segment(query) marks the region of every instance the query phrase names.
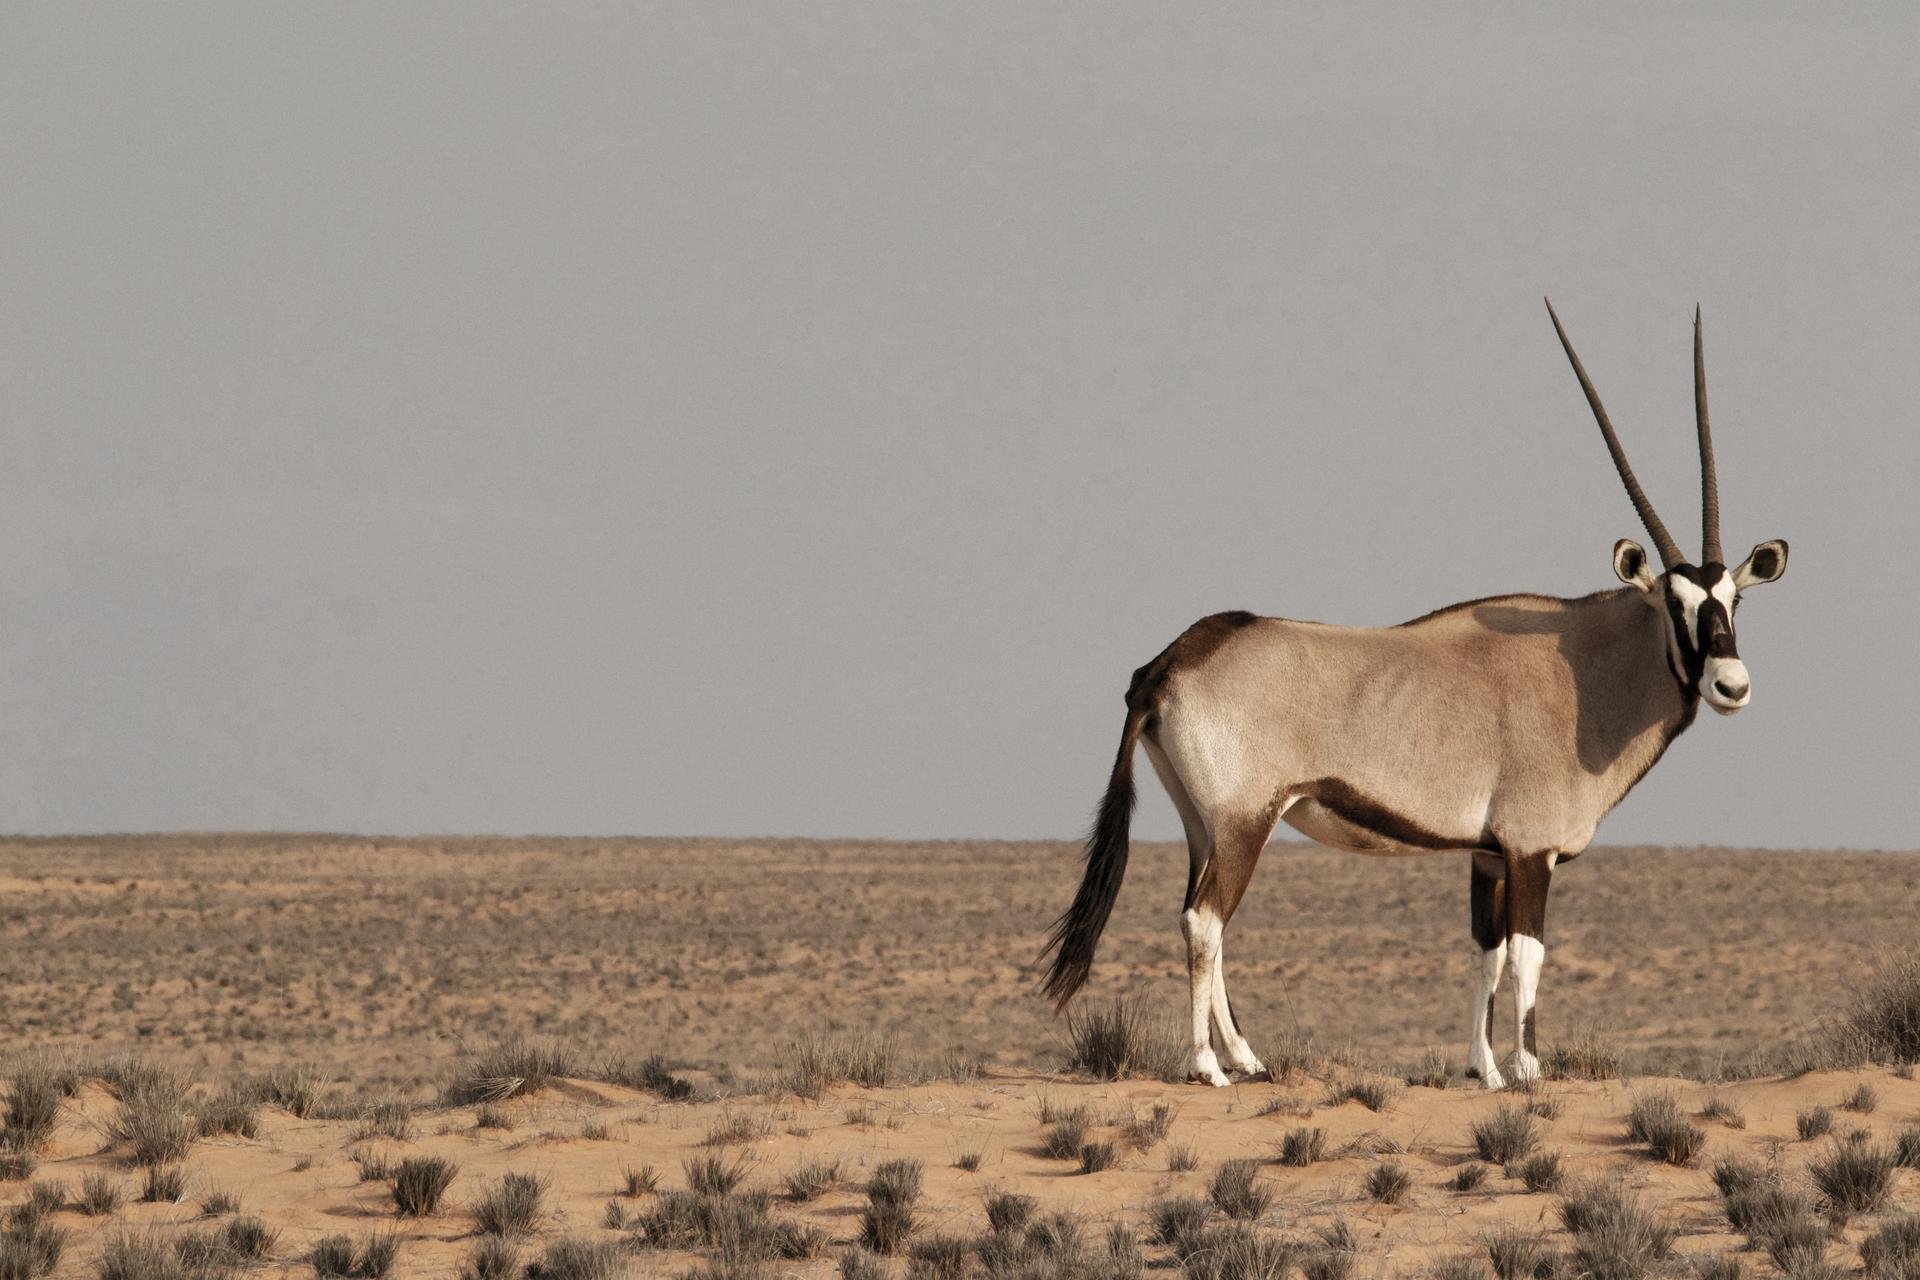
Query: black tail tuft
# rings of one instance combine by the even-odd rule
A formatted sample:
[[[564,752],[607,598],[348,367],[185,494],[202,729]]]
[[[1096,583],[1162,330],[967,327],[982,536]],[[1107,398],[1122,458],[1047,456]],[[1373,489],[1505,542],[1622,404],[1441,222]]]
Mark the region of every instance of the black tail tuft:
[[[1145,709],[1130,709],[1117,757],[1091,833],[1086,843],[1084,876],[1070,907],[1054,924],[1041,958],[1054,957],[1041,989],[1061,1009],[1086,983],[1098,942],[1122,883],[1129,855],[1129,830],[1135,795],[1132,774],[1133,753],[1146,715]]]

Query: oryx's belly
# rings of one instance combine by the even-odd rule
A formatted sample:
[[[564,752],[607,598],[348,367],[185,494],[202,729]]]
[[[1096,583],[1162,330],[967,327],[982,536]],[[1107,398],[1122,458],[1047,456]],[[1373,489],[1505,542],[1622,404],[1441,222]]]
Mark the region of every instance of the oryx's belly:
[[[1286,823],[1315,840],[1338,849],[1371,854],[1401,856],[1473,848],[1483,843],[1481,835],[1446,829],[1456,824],[1422,821],[1419,816],[1403,812],[1337,779],[1323,778],[1294,788],[1282,815]]]

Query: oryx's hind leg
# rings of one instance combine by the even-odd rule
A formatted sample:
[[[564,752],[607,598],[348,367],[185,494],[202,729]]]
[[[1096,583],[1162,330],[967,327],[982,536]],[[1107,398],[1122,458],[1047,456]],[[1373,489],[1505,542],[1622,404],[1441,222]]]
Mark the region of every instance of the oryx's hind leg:
[[[1210,1042],[1209,1025],[1216,1030],[1232,1071],[1253,1074],[1266,1071],[1235,1023],[1226,992],[1223,962],[1223,932],[1241,899],[1272,828],[1271,817],[1225,817],[1218,822],[1204,863],[1192,877],[1182,921],[1189,947],[1195,1075],[1209,1084],[1226,1085]]]
[[[1493,855],[1478,853],[1472,855],[1470,899],[1471,927],[1476,948],[1477,990],[1474,998],[1466,1077],[1480,1080],[1487,1089],[1499,1089],[1506,1086],[1490,1041],[1494,998],[1507,962],[1508,948],[1508,886],[1504,861]]]
[[[1509,962],[1513,970],[1517,1046],[1514,1073],[1519,1081],[1537,1080],[1540,1072],[1536,1039],[1536,995],[1544,958],[1544,921],[1555,855],[1550,853],[1508,858],[1507,886]]]

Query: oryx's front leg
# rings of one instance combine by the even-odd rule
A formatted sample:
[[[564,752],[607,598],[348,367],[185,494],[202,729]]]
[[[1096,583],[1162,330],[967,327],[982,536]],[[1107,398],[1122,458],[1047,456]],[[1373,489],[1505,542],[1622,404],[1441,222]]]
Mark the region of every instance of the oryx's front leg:
[[[1506,868],[1503,861],[1491,855],[1476,853],[1472,857],[1470,902],[1472,935],[1476,946],[1477,989],[1474,997],[1466,1078],[1480,1080],[1487,1089],[1502,1089],[1505,1083],[1491,1045],[1493,1002],[1508,957],[1507,894]]]
[[[1517,1044],[1514,1072],[1517,1079],[1528,1082],[1539,1077],[1536,1034],[1536,995],[1544,957],[1544,918],[1555,857],[1554,853],[1509,857],[1507,881],[1508,947],[1514,978],[1514,1000]]]

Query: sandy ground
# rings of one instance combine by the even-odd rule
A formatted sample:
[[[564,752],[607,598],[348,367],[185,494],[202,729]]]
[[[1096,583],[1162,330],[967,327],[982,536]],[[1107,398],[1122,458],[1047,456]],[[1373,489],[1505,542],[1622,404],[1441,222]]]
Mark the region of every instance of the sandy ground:
[[[411,1141],[352,1141],[352,1121],[305,1121],[268,1109],[258,1139],[203,1139],[190,1153],[188,1204],[130,1204],[105,1219],[58,1213],[74,1237],[62,1275],[88,1275],[103,1237],[130,1224],[174,1232],[199,1226],[195,1201],[220,1188],[281,1233],[274,1253],[287,1273],[311,1274],[298,1260],[322,1235],[398,1231],[402,1240],[396,1275],[451,1275],[477,1238],[467,1205],[505,1172],[531,1173],[549,1179],[546,1225],[524,1253],[564,1234],[634,1244],[634,1233],[604,1226],[610,1200],[629,1217],[645,1213],[658,1195],[623,1196],[624,1171],[653,1165],[663,1192],[684,1186],[683,1160],[717,1151],[704,1142],[719,1125],[746,1116],[762,1135],[717,1152],[750,1163],[746,1184],[776,1193],[775,1215],[816,1226],[831,1243],[820,1258],[776,1264],[769,1275],[832,1275],[836,1249],[857,1239],[861,1184],[879,1161],[907,1157],[925,1165],[920,1234],[981,1235],[986,1194],[1005,1190],[1034,1196],[1042,1212],[1070,1211],[1096,1237],[1115,1222],[1135,1228],[1152,1263],[1166,1254],[1148,1240],[1147,1205],[1167,1195],[1202,1195],[1222,1160],[1252,1156],[1275,1197],[1263,1228],[1311,1241],[1314,1230],[1344,1219],[1361,1245],[1360,1275],[1419,1275],[1506,1222],[1541,1230],[1565,1248],[1556,1194],[1532,1194],[1496,1169],[1480,1189],[1461,1194],[1447,1184],[1474,1155],[1470,1125],[1522,1097],[1463,1089],[1402,1088],[1378,1115],[1355,1102],[1330,1104],[1326,1081],[1243,1085],[1223,1090],[1135,1081],[1108,1083],[1003,1071],[973,1082],[893,1089],[834,1088],[820,1099],[745,1097],[685,1104],[606,1085],[572,1081],[502,1105],[514,1128],[476,1129],[470,1107],[423,1114]],[[1864,1080],[1879,1094],[1872,1114],[1838,1113],[1837,1133],[1866,1127],[1885,1140],[1920,1117],[1920,1084],[1877,1071],[1742,1082],[1716,1088],[1689,1082],[1563,1082],[1540,1087],[1556,1116],[1540,1121],[1541,1149],[1559,1153],[1571,1179],[1614,1175],[1639,1190],[1679,1234],[1679,1255],[1727,1253],[1743,1244],[1727,1227],[1707,1169],[1718,1156],[1738,1151],[1800,1180],[1805,1162],[1830,1151],[1836,1139],[1796,1140],[1795,1113],[1815,1103],[1836,1104]],[[1089,1107],[1097,1120],[1168,1101],[1179,1109],[1166,1140],[1125,1152],[1118,1167],[1090,1175],[1041,1151],[1041,1105]],[[1658,1163],[1623,1137],[1622,1119],[1632,1092],[1670,1086],[1689,1111],[1716,1093],[1742,1114],[1743,1129],[1707,1119],[1707,1150],[1689,1169]],[[76,1184],[87,1173],[104,1174],[137,1196],[140,1179],[104,1135],[115,1102],[100,1085],[89,1085],[71,1102],[36,1176]],[[460,1167],[440,1213],[423,1220],[396,1220],[385,1183],[360,1181],[351,1151],[444,1155]],[[818,1199],[799,1205],[779,1199],[784,1173],[814,1158],[839,1162],[842,1179]],[[1329,1157],[1305,1169],[1272,1163],[1281,1136],[1299,1124],[1325,1129]],[[1362,1189],[1368,1169],[1384,1160],[1407,1167],[1413,1187],[1398,1206],[1372,1203]],[[685,1274],[697,1255],[635,1248],[628,1265],[640,1276]],[[1856,1266],[1855,1243],[1880,1219],[1858,1217],[1836,1238],[1829,1256],[1838,1267]],[[1893,1203],[1920,1207],[1920,1171],[1897,1171]],[[1197,1170],[1168,1172],[1168,1151],[1186,1146],[1200,1156]],[[1764,1254],[1742,1254],[1749,1271],[1768,1272]],[[578,1136],[596,1121],[609,1131],[599,1140]],[[978,1154],[978,1171],[962,1171],[956,1159]],[[1092,1137],[1114,1137],[1113,1128],[1096,1123]],[[0,1183],[0,1203],[21,1198]]]
[[[681,1063],[751,1075],[793,1034],[883,1031],[920,1058],[954,1051],[1008,1067],[1043,1066],[1057,1057],[1059,1025],[1034,993],[1031,966],[1049,922],[1072,897],[1078,850],[1065,844],[503,840],[383,841],[319,837],[186,837],[0,842],[0,980],[5,982],[4,1030],[14,1042],[87,1056],[128,1047],[216,1075],[304,1059],[345,1077],[397,1087],[433,1085],[460,1042],[517,1033],[569,1040],[586,1052],[662,1053]],[[1600,848],[1555,875],[1539,1020],[1546,1043],[1595,1027],[1628,1049],[1637,1065],[1695,1068],[1768,1051],[1830,1013],[1878,949],[1916,936],[1920,859],[1909,855]],[[1461,1061],[1472,994],[1464,856],[1369,860],[1291,844],[1270,847],[1225,941],[1234,1006],[1256,1047],[1297,1030],[1387,1067],[1412,1063],[1431,1045]],[[1183,847],[1138,845],[1088,994],[1141,994],[1170,1019],[1185,1001],[1184,959],[1176,923],[1185,876]]]
[[[1066,845],[173,837],[0,843],[0,978],[5,990],[0,1068],[34,1056],[86,1061],[129,1050],[194,1071],[206,1088],[285,1062],[309,1062],[356,1100],[404,1095],[419,1105],[409,1140],[355,1139],[356,1121],[305,1119],[263,1107],[258,1138],[202,1138],[187,1156],[188,1204],[128,1204],[104,1219],[59,1212],[73,1239],[60,1275],[94,1276],[104,1234],[133,1223],[186,1231],[204,1196],[225,1189],[280,1232],[275,1266],[292,1275],[317,1237],[398,1230],[401,1276],[452,1275],[476,1238],[468,1206],[506,1171],[549,1179],[547,1223],[526,1254],[565,1234],[633,1243],[633,1231],[606,1227],[610,1199],[631,1219],[653,1199],[621,1196],[626,1171],[652,1165],[668,1191],[722,1120],[749,1120],[747,1185],[775,1190],[803,1160],[838,1160],[843,1179],[819,1199],[773,1210],[823,1231],[830,1256],[777,1264],[772,1274],[831,1275],[831,1252],[854,1239],[866,1171],[900,1155],[926,1166],[921,1232],[978,1234],[990,1190],[1032,1194],[1042,1209],[1140,1229],[1151,1200],[1204,1191],[1224,1160],[1255,1156],[1276,1197],[1264,1229],[1306,1239],[1338,1217],[1362,1240],[1361,1276],[1418,1275],[1506,1220],[1540,1227],[1564,1245],[1556,1195],[1531,1193],[1499,1172],[1465,1195],[1445,1185],[1471,1151],[1470,1125],[1519,1096],[1400,1086],[1383,1114],[1329,1100],[1331,1085],[1361,1071],[1396,1077],[1432,1045],[1459,1066],[1469,984],[1461,860],[1375,861],[1274,846],[1227,941],[1234,1001],[1258,1048],[1300,1029],[1343,1062],[1311,1076],[1217,1090],[1146,1080],[1095,1082],[1059,1073],[1061,1037],[1027,970],[1046,923],[1072,893],[1076,851]],[[1796,1181],[1837,1139],[1796,1140],[1795,1114],[1871,1082],[1879,1097],[1872,1114],[1837,1112],[1836,1134],[1864,1128],[1884,1140],[1920,1122],[1920,1085],[1883,1070],[1671,1085],[1689,1110],[1719,1092],[1744,1114],[1744,1128],[1706,1119],[1707,1152],[1688,1169],[1659,1164],[1622,1135],[1630,1094],[1661,1085],[1654,1073],[1732,1066],[1818,1028],[1881,948],[1911,943],[1920,859],[1899,855],[1600,849],[1556,879],[1540,1027],[1548,1045],[1592,1027],[1626,1051],[1630,1081],[1547,1083],[1543,1139],[1576,1178],[1608,1173],[1644,1190],[1694,1254],[1735,1249],[1707,1172],[1718,1154],[1745,1151]],[[568,1041],[584,1065],[611,1053],[663,1055],[709,1095],[692,1103],[578,1078],[502,1104],[512,1128],[476,1128],[474,1110],[433,1105],[462,1044],[515,1033]],[[1140,993],[1170,1015],[1184,987],[1175,928],[1184,851],[1141,845],[1102,953],[1093,996]],[[814,1101],[765,1089],[790,1037],[874,1032],[892,1036],[905,1057],[983,1059],[982,1078],[874,1090],[839,1084]],[[33,1176],[69,1187],[100,1173],[137,1196],[141,1175],[107,1131],[116,1100],[96,1081],[71,1098]],[[1178,1109],[1171,1134],[1090,1175],[1042,1152],[1041,1106],[1090,1108],[1094,1140],[1118,1137],[1106,1119],[1158,1103]],[[439,1214],[398,1221],[385,1183],[360,1181],[353,1151],[446,1155],[461,1169]],[[1271,1163],[1277,1140],[1301,1124],[1325,1128],[1331,1157],[1304,1170]],[[1405,1164],[1414,1187],[1397,1207],[1371,1203],[1362,1180],[1382,1159]],[[684,1275],[696,1257],[637,1249],[629,1263],[639,1275]],[[1851,1266],[1873,1218],[1855,1218],[1832,1245],[1835,1265]],[[1920,1208],[1920,1172],[1896,1173],[1893,1205]],[[1192,1148],[1198,1169],[1169,1172],[1169,1148]],[[0,1206],[21,1200],[24,1183],[0,1181]]]

